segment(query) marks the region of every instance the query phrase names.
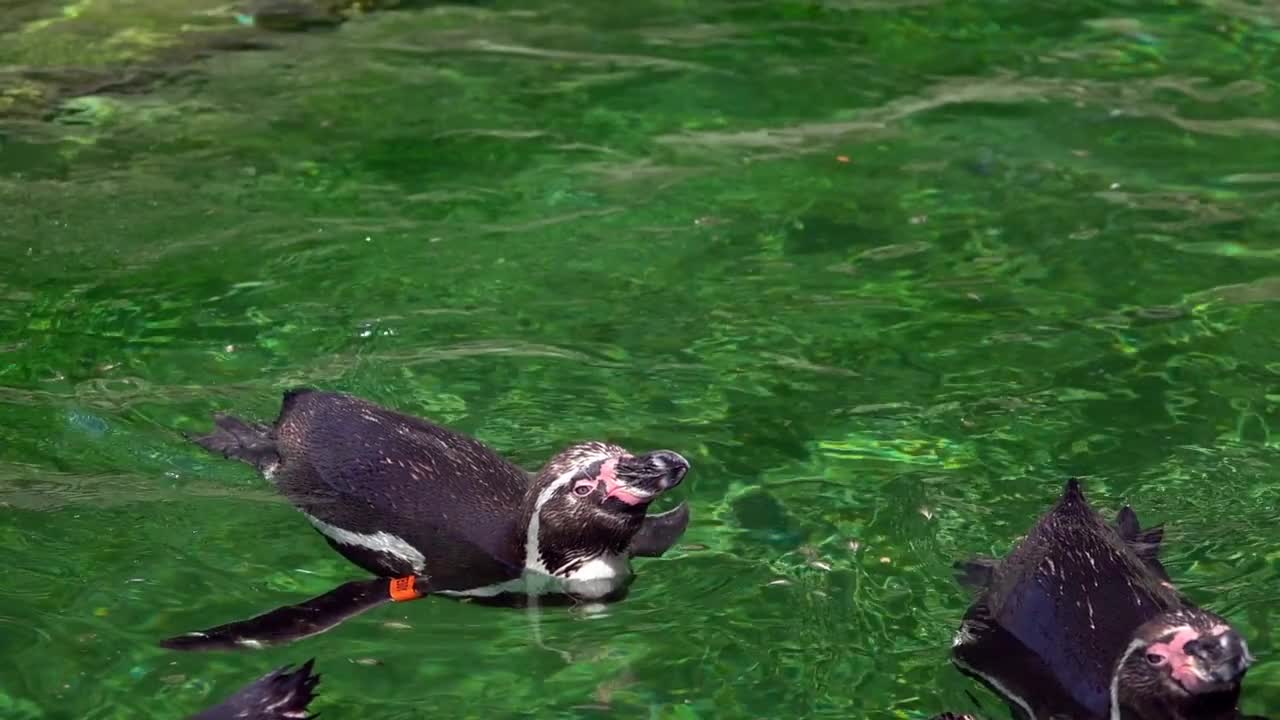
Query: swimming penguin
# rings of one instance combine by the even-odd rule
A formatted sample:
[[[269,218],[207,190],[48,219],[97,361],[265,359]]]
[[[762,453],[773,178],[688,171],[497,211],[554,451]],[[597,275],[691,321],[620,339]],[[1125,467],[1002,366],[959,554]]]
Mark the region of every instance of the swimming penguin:
[[[690,464],[678,453],[660,450],[638,455],[606,442],[583,442],[560,452],[532,477],[476,439],[349,395],[302,388],[284,393],[281,411],[272,426],[217,414],[213,432],[191,440],[209,450],[253,465],[299,509],[335,550],[378,579],[348,582],[323,595],[246,620],[166,639],[163,647],[188,650],[259,646],[290,641],[322,632],[356,614],[388,601],[412,600],[430,594],[462,597],[493,604],[518,605],[535,596],[551,604],[622,599],[631,581],[630,557],[661,557],[686,530],[690,514],[685,502],[662,514],[646,515],[650,503],[683,481]]]
[[[314,689],[320,679],[319,675],[312,674],[314,658],[305,663],[297,670],[289,673],[291,665],[286,665],[271,672],[246,686],[219,704],[190,717],[189,720],[307,720],[316,716],[308,713],[308,706],[315,696]]]
[[[1088,504],[1077,479],[1068,480],[1061,498],[1031,529],[1024,539],[1002,560],[982,558],[958,564],[962,582],[979,591],[953,640],[952,661],[961,671],[981,681],[1005,700],[1015,717],[1025,720],[1242,720],[1237,706],[1243,679],[1253,660],[1243,637],[1222,617],[1197,607],[1174,587],[1158,558],[1163,527],[1142,529],[1133,510],[1126,505],[1110,525]]]

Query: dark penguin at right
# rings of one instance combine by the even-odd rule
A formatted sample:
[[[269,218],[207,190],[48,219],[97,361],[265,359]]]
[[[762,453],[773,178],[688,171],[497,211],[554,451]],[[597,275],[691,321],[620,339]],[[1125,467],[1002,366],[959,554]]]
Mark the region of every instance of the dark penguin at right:
[[[285,393],[278,417],[272,426],[218,415],[212,432],[192,439],[207,450],[250,464],[273,483],[338,553],[379,579],[349,582],[317,597],[245,620],[166,639],[162,646],[184,650],[252,648],[295,640],[328,630],[345,619],[383,603],[434,595],[461,597],[488,604],[519,605],[541,597],[552,603],[620,600],[626,593],[632,576],[629,560],[636,556],[659,557],[675,544],[690,522],[685,502],[662,514],[647,515],[649,504],[682,482],[690,464],[676,452],[661,450],[636,455],[617,445],[601,442],[579,442],[555,456],[532,476],[479,441],[420,418],[405,415],[349,395],[302,388]]]
[[[1005,700],[1015,717],[1030,720],[1243,720],[1238,707],[1243,679],[1253,660],[1243,637],[1223,617],[1199,608],[1174,588],[1158,558],[1163,528],[1142,529],[1133,510],[1125,506],[1112,525],[1089,505],[1076,478],[1069,479],[1059,500],[1003,560],[979,559],[960,564],[962,581],[978,591],[953,641],[952,660],[963,673],[976,678]]]

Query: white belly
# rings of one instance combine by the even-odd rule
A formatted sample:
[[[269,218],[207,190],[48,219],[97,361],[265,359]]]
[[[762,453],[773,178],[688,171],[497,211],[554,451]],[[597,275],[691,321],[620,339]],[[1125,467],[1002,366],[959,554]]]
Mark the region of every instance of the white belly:
[[[604,555],[588,561],[571,573],[564,576],[551,575],[536,569],[526,568],[519,578],[492,585],[460,591],[441,591],[437,594],[461,597],[491,597],[505,593],[521,594],[531,596],[566,594],[588,600],[597,600],[610,594],[622,586],[632,573],[626,556],[612,556]]]
[[[599,599],[608,595],[622,586],[630,575],[630,568],[626,557],[605,555],[589,561],[561,581],[563,592],[586,599]]]

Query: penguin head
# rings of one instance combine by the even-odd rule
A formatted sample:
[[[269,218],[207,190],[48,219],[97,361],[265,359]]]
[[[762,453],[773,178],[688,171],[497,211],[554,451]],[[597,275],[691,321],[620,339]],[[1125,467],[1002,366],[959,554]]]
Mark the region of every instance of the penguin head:
[[[623,554],[640,527],[650,503],[664,493],[680,484],[690,467],[686,458],[667,449],[636,455],[617,445],[599,442],[589,442],[571,446],[553,458],[538,474],[531,486],[528,503],[531,538],[536,533],[536,548],[543,566],[553,574],[561,574],[575,563],[605,554]]]
[[[1136,717],[1169,718],[1227,717],[1236,706],[1243,679],[1253,661],[1245,640],[1226,620],[1215,614],[1196,608],[1181,608],[1157,616],[1140,627],[1117,665],[1112,682],[1112,702],[1119,707],[1139,711]]]

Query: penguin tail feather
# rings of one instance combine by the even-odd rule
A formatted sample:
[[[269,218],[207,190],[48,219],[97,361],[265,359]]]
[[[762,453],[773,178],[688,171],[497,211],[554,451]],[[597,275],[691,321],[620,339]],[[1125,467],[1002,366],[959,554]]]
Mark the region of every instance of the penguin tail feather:
[[[215,429],[207,434],[198,436],[186,435],[188,439],[211,452],[247,463],[262,471],[268,466],[277,463],[279,459],[272,431],[265,424],[248,422],[229,415],[218,414],[214,416]]]

